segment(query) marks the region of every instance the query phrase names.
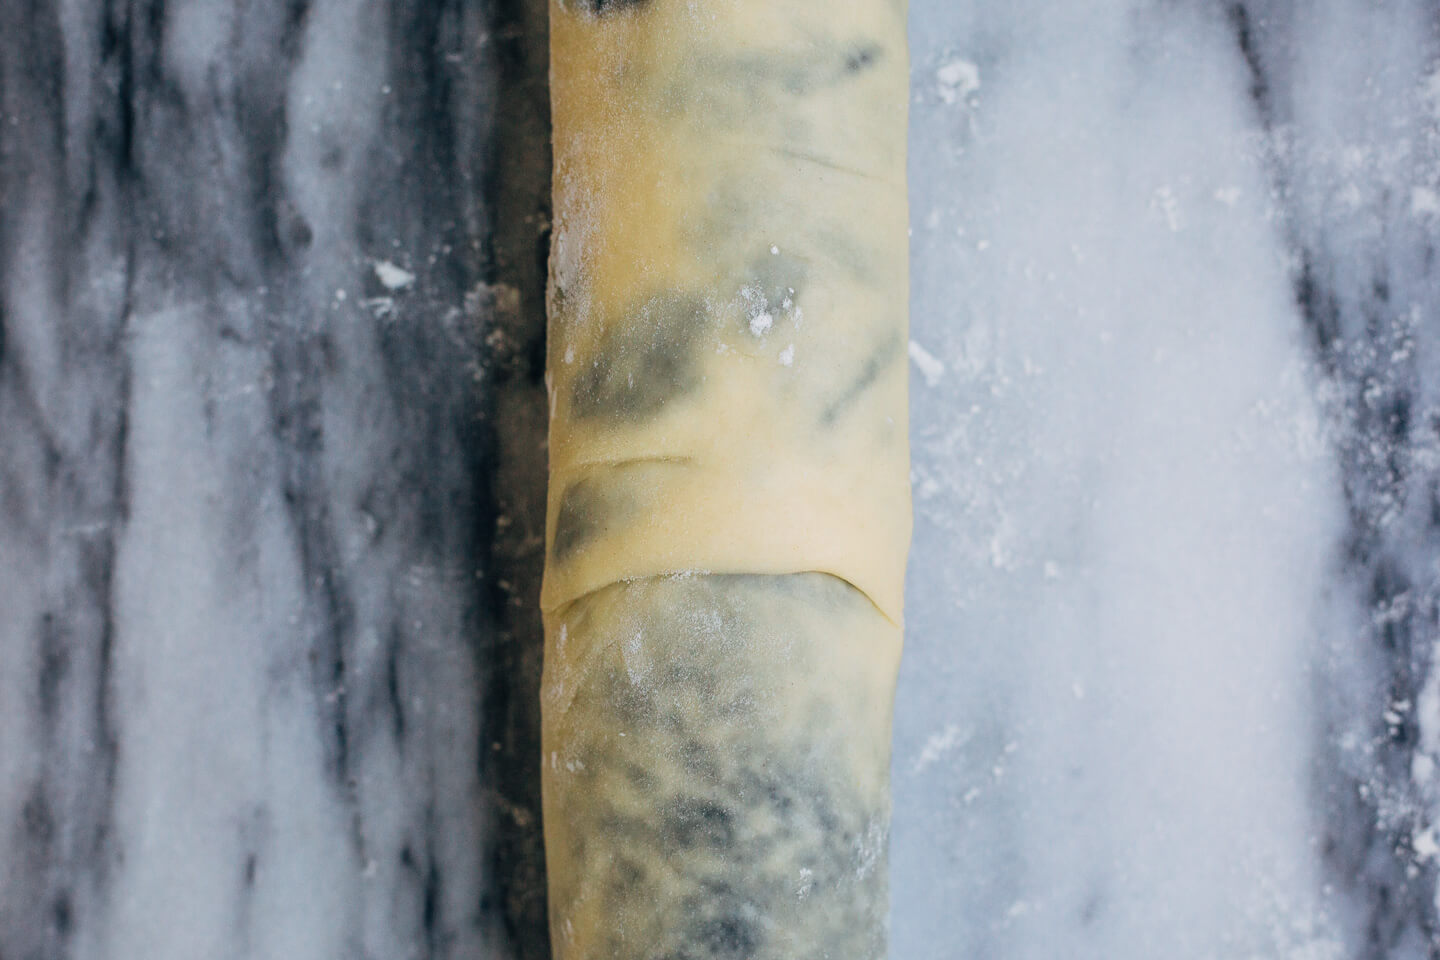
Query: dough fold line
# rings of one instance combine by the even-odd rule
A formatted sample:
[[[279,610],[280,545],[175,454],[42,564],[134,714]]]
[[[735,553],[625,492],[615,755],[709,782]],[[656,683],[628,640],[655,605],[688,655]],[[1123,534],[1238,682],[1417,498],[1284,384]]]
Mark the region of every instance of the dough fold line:
[[[544,613],[562,621],[570,609],[596,593],[616,584],[626,584],[662,580],[682,580],[696,577],[717,576],[785,576],[815,574],[832,578],[846,585],[863,597],[886,622],[903,631],[903,618],[892,617],[867,591],[841,574],[825,569],[805,568],[799,569],[778,571],[683,569],[641,576],[620,578],[597,586],[576,597],[564,601],[553,607],[545,608]]]

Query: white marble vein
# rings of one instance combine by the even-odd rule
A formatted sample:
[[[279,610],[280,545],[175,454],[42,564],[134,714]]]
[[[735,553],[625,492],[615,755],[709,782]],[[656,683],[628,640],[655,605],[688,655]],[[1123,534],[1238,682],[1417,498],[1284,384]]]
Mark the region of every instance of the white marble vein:
[[[1417,737],[1440,727],[1440,703],[1425,682],[1434,646],[1433,441],[1426,344],[1438,305],[1428,287],[1430,218],[1423,170],[1436,168],[1432,113],[1417,108],[1434,69],[1434,14],[1403,4],[958,3],[917,12],[911,173],[916,346],[915,409],[917,540],[910,585],[909,641],[897,728],[893,949],[898,957],[1432,957],[1436,950],[1433,864],[1413,840],[1430,822],[1409,771]]]

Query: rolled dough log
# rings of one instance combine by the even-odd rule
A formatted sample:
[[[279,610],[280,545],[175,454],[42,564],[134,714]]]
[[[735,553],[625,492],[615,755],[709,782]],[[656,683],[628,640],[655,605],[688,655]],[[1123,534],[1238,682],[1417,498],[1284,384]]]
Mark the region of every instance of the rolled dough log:
[[[552,936],[557,960],[872,958],[884,955],[890,720],[900,648],[904,567],[910,532],[906,396],[907,216],[904,169],[908,86],[904,0],[552,0],[551,33],[556,212],[550,284],[550,479],[544,588],[543,786]]]

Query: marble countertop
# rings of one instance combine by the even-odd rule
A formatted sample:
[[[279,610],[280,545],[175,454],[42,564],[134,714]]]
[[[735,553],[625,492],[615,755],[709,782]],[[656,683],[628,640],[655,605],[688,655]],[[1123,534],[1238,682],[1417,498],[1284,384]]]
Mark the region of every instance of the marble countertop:
[[[549,208],[545,9],[538,0],[70,0],[0,4],[0,956],[3,960],[548,958],[538,796],[539,583],[545,482],[544,287]],[[1358,0],[912,0],[912,393],[916,532],[895,739],[891,954],[906,960],[1420,960],[1439,956],[1440,568],[1440,16],[1431,2]]]

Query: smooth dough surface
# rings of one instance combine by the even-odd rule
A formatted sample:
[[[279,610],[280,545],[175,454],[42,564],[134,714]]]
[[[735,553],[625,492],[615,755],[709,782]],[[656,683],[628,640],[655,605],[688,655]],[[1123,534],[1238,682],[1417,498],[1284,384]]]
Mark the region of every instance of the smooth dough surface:
[[[549,610],[617,580],[683,571],[727,573],[827,572],[854,584],[899,623],[910,528],[906,384],[908,239],[904,164],[908,83],[904,6],[894,0],[588,0],[565,0],[552,8],[552,92],[556,173],[549,360],[552,399],[549,551],[542,606]]]
[[[557,960],[872,960],[884,956],[890,723],[901,644],[904,567],[910,532],[906,406],[908,236],[904,172],[908,79],[904,0],[552,0],[551,21],[555,194],[550,299],[551,470],[543,608],[546,629],[542,772],[552,940]]]

